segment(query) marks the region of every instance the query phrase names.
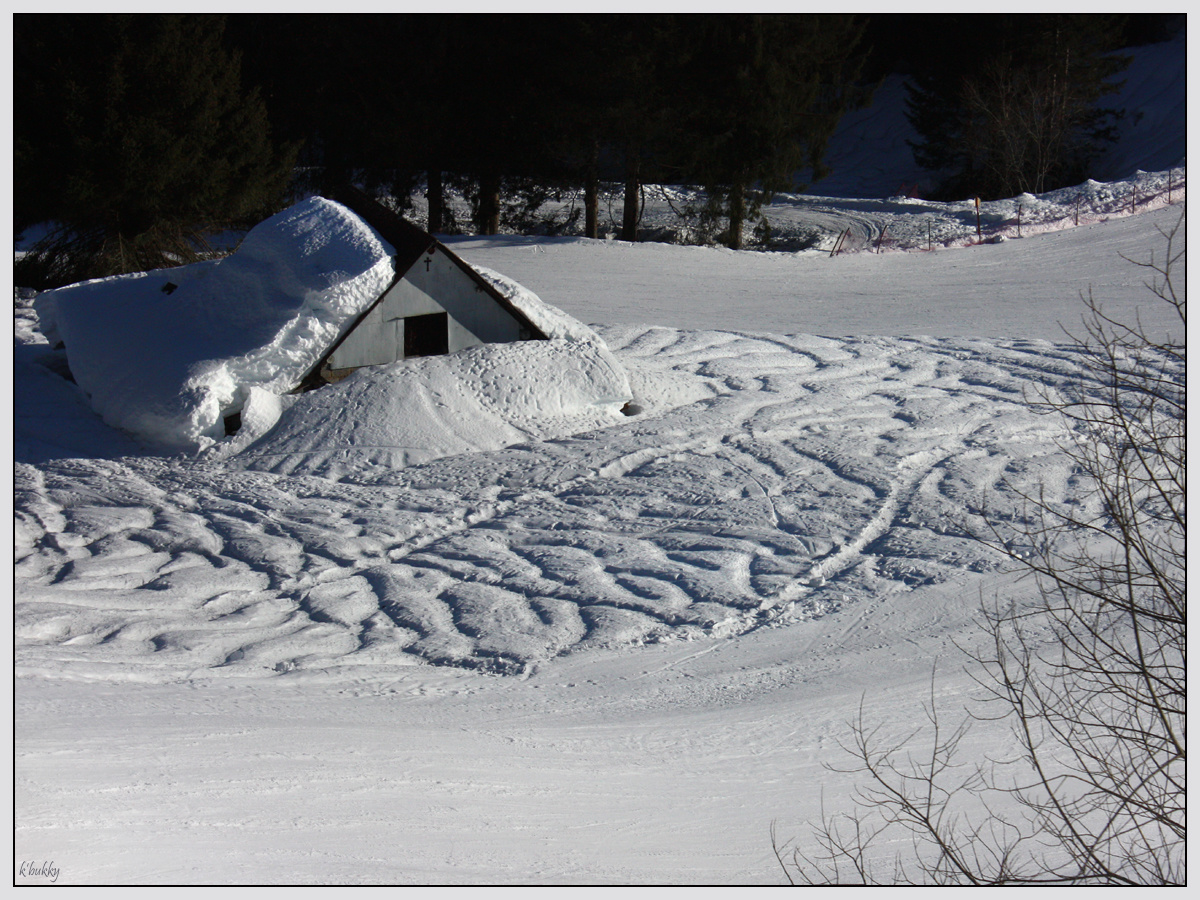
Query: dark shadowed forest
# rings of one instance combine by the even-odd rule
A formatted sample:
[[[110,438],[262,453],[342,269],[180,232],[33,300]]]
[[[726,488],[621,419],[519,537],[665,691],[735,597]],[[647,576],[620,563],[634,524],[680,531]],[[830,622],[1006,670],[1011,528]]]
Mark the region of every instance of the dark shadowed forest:
[[[991,199],[1078,183],[1125,111],[1105,105],[1129,60],[1119,49],[1165,39],[1184,25],[1180,16],[1160,15],[320,15],[21,15],[15,16],[15,231],[53,224],[23,266],[23,283],[45,286],[197,258],[206,251],[204,235],[254,222],[294,195],[353,181],[404,209],[416,192],[424,193],[432,232],[489,234],[524,230],[544,202],[565,190],[582,191],[584,200],[564,231],[595,237],[600,183],[623,184],[622,240],[638,240],[640,193],[646,184],[687,184],[703,189],[715,239],[737,250],[775,192],[806,190],[795,173],[823,176],[825,148],[843,113],[867,103],[882,77],[899,71],[910,78],[906,112],[920,136],[912,150],[938,192]],[[469,200],[469,213],[450,209],[450,193]]]

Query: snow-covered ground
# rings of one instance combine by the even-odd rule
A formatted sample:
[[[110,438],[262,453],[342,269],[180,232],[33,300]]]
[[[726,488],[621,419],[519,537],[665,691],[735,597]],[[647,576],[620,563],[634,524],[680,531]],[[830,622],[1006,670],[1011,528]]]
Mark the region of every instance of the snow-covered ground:
[[[384,375],[367,373],[346,401],[299,404],[251,446],[227,444],[224,452],[165,457],[104,424],[63,371],[29,307],[17,308],[15,386],[15,879],[22,883],[780,883],[769,830],[802,840],[822,808],[843,809],[854,779],[822,768],[846,761],[839,744],[858,709],[894,736],[917,724],[936,661],[938,702],[955,711],[971,691],[960,648],[974,642],[980,600],[1030,596],[1003,558],[967,537],[982,507],[1001,525],[1024,514],[1019,492],[1041,488],[1052,501],[1082,500],[1085,490],[1058,446],[1064,425],[1031,409],[1030,397],[1071,382],[1079,354],[1061,328],[1078,325],[1088,287],[1107,312],[1161,333],[1172,328],[1132,261],[1162,254],[1161,232],[1178,222],[1186,172],[1181,168],[986,209],[995,228],[1017,207],[1045,213],[1038,227],[973,247],[974,206],[807,198],[837,218],[809,251],[760,253],[586,239],[457,238],[451,246],[472,263],[507,275],[597,331],[629,378],[635,414],[602,429],[546,434],[543,418],[514,434],[465,430],[462,444],[418,459],[360,442],[352,455],[329,452],[338,415],[386,394]],[[509,390],[511,372],[461,363],[470,392],[440,394],[448,417]],[[979,724],[965,743],[966,754],[1004,754],[1004,726]],[[833,258],[823,241],[856,221],[865,239]],[[933,253],[920,240],[946,226]]]
[[[1114,272],[1113,254],[1144,259],[1176,208],[993,246],[932,253],[795,259],[795,280],[832,303],[828,278],[844,278],[841,307],[852,321],[870,315],[894,336],[822,337],[799,329],[811,320],[803,297],[792,298],[796,319],[776,334],[725,330],[751,257],[670,246],[653,250],[576,241],[569,252],[533,253],[522,243],[473,241],[459,249],[502,271],[553,259],[542,296],[555,296],[554,282],[610,286],[595,294],[590,316],[628,373],[642,411],[619,426],[398,468],[383,464],[309,475],[300,464],[281,474],[247,457],[221,461],[145,455],[91,413],[72,386],[35,362],[16,370],[16,851],[20,859],[54,860],[63,881],[778,881],[767,831],[774,820],[785,835],[848,788],[820,764],[838,761],[837,740],[865,690],[868,711],[889,722],[912,722],[936,658],[951,698],[965,690],[954,640],[970,640],[972,611],[983,596],[1029,589],[1011,584],[999,558],[962,535],[971,510],[986,502],[997,516],[1018,513],[1013,490],[1040,486],[1069,500],[1078,490],[1055,442],[1060,424],[1030,411],[1025,392],[1056,387],[1073,373],[1074,355],[1053,322],[1078,319],[1074,265]],[[967,331],[953,297],[915,264],[958,267],[1002,280],[1030,277],[1016,250],[1043,260],[1045,280],[1024,305],[1012,289],[1006,338],[914,337]],[[1124,314],[1156,308],[1132,269],[1123,284],[1107,283],[1097,297]],[[691,299],[690,328],[620,322],[630,314],[605,298],[637,293],[643,320],[682,314]],[[883,308],[858,298],[887,288],[896,300]],[[687,278],[690,258],[712,256],[712,267]],[[831,311],[811,331],[835,332]],[[728,302],[718,305],[722,261]],[[23,318],[18,340],[37,333]]]

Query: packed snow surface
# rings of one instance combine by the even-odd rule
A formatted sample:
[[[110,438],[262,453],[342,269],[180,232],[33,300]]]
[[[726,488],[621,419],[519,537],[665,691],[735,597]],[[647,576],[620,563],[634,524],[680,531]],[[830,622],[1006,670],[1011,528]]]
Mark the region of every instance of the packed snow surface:
[[[468,238],[454,246],[470,263],[504,273],[595,330],[597,342],[573,327],[520,360],[492,347],[408,367],[411,401],[390,390],[406,364],[366,372],[289,404],[262,387],[247,393],[243,433],[198,455],[159,456],[103,422],[65,370],[32,309],[16,309],[15,522],[15,854],[21,883],[781,883],[770,832],[807,844],[806,822],[845,808],[858,777],[845,773],[847,724],[860,710],[884,742],[908,736],[932,699],[954,723],[974,690],[961,648],[977,646],[980,601],[1025,602],[1036,587],[968,533],[987,516],[1017,555],[1028,492],[1065,505],[1094,502],[1061,446],[1067,426],[1030,403],[1078,381],[1081,292],[1090,288],[1105,311],[1161,335],[1178,328],[1146,288],[1147,272],[1127,260],[1162,259],[1164,231],[1178,223],[1185,171],[1177,169],[994,206],[999,243],[972,244],[974,207],[896,200],[837,202],[790,206],[820,244],[802,252],[753,253],[576,239]],[[965,761],[1013,753],[1004,724],[979,721],[961,743]],[[829,255],[846,222],[896,242],[862,240],[834,258]],[[562,390],[520,403],[522,369],[544,388],[557,370]],[[448,427],[411,434],[412,403]],[[586,404],[572,383],[603,386]],[[627,390],[629,417],[612,409]]]
[[[1144,230],[1145,212],[1178,209],[1186,198],[1186,168],[1140,173],[1110,184],[1090,181],[1072,188],[979,204],[978,216],[974,201],[938,202],[898,197],[884,200],[841,200],[803,195],[779,198],[767,212],[783,240],[813,245],[803,251],[737,252],[723,248],[554,237],[446,238],[448,244],[475,264],[497,268],[576,318],[613,324],[642,324],[652,308],[656,325],[694,329],[701,315],[707,326],[740,331],[834,335],[919,335],[1011,338],[1032,334],[1059,339],[1082,332],[1080,295],[1092,292],[1124,315],[1145,304],[1141,290],[1147,273],[1128,262],[1130,239]],[[1144,322],[1155,334],[1172,323],[1151,307]],[[666,218],[670,207],[660,203],[647,209],[647,219]],[[1064,240],[1029,240],[1053,232],[1064,232]],[[833,253],[842,234],[844,251]],[[663,282],[679,285],[663,291]]]

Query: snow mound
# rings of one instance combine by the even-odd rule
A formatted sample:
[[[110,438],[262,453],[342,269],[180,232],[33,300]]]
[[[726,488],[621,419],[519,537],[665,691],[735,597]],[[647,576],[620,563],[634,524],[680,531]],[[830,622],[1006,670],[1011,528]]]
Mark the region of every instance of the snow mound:
[[[345,206],[316,196],[271,217],[250,231],[236,253],[222,260],[91,281],[39,295],[35,305],[42,329],[52,344],[65,343],[73,376],[106,422],[156,444],[187,452],[206,448],[224,436],[223,417],[241,408],[254,388],[277,394],[294,387],[345,327],[390,284],[394,274],[393,248]]]
[[[592,341],[557,339],[477,346],[452,355],[419,358],[359,370],[343,381],[292,399],[268,434],[230,456],[230,464],[256,470],[354,480],[385,467],[391,469],[471,452],[493,450],[533,440],[548,440],[610,426],[623,420],[621,409],[632,397],[628,377],[598,336]]]

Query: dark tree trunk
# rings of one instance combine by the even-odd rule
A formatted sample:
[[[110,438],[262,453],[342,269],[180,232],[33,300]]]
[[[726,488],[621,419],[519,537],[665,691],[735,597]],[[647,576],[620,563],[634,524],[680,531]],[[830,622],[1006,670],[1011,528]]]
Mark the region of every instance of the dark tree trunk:
[[[730,249],[738,250],[742,249],[742,236],[745,217],[745,188],[739,184],[735,184],[730,189],[728,201],[729,227],[727,245]]]
[[[441,233],[444,229],[444,213],[445,205],[442,172],[438,170],[428,170],[427,178],[428,224],[427,229],[430,233]]]
[[[597,141],[593,145],[585,178],[585,237],[592,238],[598,238],[598,191],[599,146]]]
[[[639,158],[635,152],[627,153],[622,235],[620,239],[635,243],[638,239],[639,201],[640,182],[639,167]]]
[[[499,173],[490,170],[480,177],[479,218],[478,226],[480,234],[487,235],[495,235],[499,233],[500,227],[500,201],[501,179]]]

